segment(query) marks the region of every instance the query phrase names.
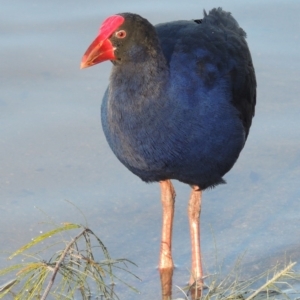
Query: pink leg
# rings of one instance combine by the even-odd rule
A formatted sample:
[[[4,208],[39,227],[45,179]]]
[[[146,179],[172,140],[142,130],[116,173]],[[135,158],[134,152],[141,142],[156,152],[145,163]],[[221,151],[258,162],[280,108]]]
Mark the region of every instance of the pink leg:
[[[192,263],[191,270],[190,285],[195,284],[195,285],[192,289],[192,298],[195,299],[200,298],[202,292],[203,282],[203,274],[201,258],[200,239],[200,222],[201,202],[202,194],[201,190],[199,190],[198,186],[193,186],[189,202],[188,211],[190,230],[191,241],[192,253]]]
[[[171,248],[172,242],[172,230],[174,213],[175,193],[173,186],[170,180],[160,181],[161,193],[161,198],[163,211],[162,222],[162,232],[160,253],[159,268],[161,280],[162,288],[163,299],[169,299],[172,293],[172,284],[173,264]]]

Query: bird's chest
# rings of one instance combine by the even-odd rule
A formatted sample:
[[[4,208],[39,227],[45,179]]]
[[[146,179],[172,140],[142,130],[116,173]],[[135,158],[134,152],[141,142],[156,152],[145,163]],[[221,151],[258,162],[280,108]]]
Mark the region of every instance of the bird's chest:
[[[160,169],[164,167],[168,164],[168,157],[171,150],[169,144],[168,134],[170,133],[170,127],[168,131],[168,124],[167,107],[162,102],[159,106],[157,99],[151,98],[146,98],[142,95],[133,95],[128,93],[107,93],[102,105],[102,121],[104,132],[110,146],[115,154],[121,162],[130,168],[147,170],[156,169]]]

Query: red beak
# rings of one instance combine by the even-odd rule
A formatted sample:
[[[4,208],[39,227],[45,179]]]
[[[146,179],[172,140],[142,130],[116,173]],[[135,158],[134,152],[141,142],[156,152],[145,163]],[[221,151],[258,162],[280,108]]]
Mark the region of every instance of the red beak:
[[[112,60],[116,59],[114,53],[115,49],[109,39],[118,27],[124,22],[124,18],[119,15],[113,15],[105,20],[101,26],[99,34],[97,37],[88,48],[83,57],[81,63],[81,69],[86,68],[107,60]]]
[[[82,59],[80,68],[83,69],[94,65],[107,60],[115,60],[114,49],[109,39],[105,39],[101,38],[101,33],[92,43],[88,48],[84,55]]]

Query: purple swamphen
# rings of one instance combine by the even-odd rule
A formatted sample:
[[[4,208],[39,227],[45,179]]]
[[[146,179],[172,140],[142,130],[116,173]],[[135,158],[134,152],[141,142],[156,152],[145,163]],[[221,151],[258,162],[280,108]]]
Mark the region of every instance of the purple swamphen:
[[[165,269],[173,271],[173,264],[171,251],[172,225],[174,210],[175,191],[170,180],[175,179],[190,185],[192,189],[188,207],[192,252],[192,263],[190,284],[197,282],[201,293],[203,278],[200,245],[200,227],[199,222],[202,190],[224,183],[223,176],[232,168],[245,144],[254,114],[256,99],[256,79],[251,57],[245,38],[246,34],[229,12],[214,8],[200,20],[180,21],[165,23],[154,26],[141,16],[130,13],[121,13],[107,18],[100,27],[99,33],[82,58],[81,68],[85,68],[110,59],[113,64],[109,85],[104,95],[101,110],[102,125],[107,140],[113,152],[126,167],[145,182],[160,182],[163,211],[162,233],[159,268],[162,273]]]

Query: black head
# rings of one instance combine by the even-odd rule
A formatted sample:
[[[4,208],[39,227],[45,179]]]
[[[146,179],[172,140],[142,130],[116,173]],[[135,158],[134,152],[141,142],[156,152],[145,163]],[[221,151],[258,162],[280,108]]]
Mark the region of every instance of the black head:
[[[110,17],[105,20],[100,27],[99,34],[87,50],[82,60],[82,68],[91,66],[106,60],[111,60],[114,64],[119,64],[130,61],[137,62],[143,60],[150,55],[154,55],[159,44],[155,29],[147,20],[136,14],[128,13],[122,13]]]

